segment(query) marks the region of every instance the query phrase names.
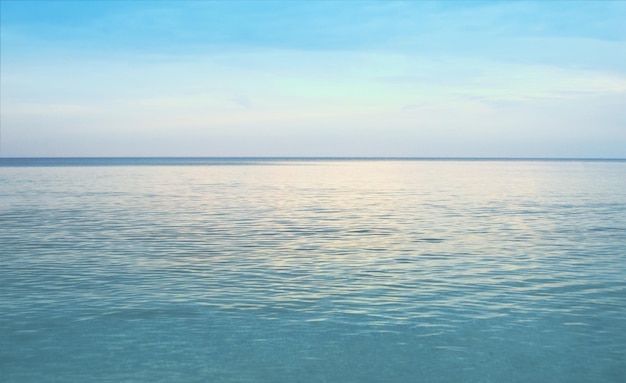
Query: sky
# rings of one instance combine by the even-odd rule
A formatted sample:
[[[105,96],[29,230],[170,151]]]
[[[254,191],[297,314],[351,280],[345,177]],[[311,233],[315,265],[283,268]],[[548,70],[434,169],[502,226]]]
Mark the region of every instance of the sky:
[[[626,1],[506,1],[250,1],[57,1],[0,0],[0,155],[6,157],[195,156],[290,156],[626,158]]]

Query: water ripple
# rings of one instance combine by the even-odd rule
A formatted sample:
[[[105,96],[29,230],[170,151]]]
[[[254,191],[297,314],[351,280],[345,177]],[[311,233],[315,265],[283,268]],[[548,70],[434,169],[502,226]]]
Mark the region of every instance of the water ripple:
[[[12,381],[60,381],[87,376],[88,370],[99,371],[99,381],[155,381],[194,380],[188,370],[214,381],[297,381],[307,370],[319,375],[309,381],[369,381],[367,375],[387,381],[414,381],[394,375],[391,369],[425,377],[423,381],[459,381],[447,370],[466,371],[471,381],[499,381],[490,374],[503,368],[534,381],[617,381],[626,374],[624,367],[626,299],[626,170],[623,164],[595,163],[582,168],[574,164],[373,162],[313,163],[290,166],[94,167],[0,168],[0,254],[1,258],[0,335],[4,351],[0,351],[0,370]],[[127,375],[147,367],[145,378]],[[168,369],[149,364],[174,360]],[[581,372],[573,367],[584,360],[589,368]]]

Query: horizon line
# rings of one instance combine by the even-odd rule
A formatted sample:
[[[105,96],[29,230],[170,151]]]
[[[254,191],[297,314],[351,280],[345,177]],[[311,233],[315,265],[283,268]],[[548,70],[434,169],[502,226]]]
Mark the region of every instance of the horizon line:
[[[579,161],[583,160],[590,161],[625,161],[626,157],[508,157],[490,156],[486,157],[470,156],[24,156],[6,157],[0,156],[0,160],[55,159],[67,160],[76,159],[184,159],[228,159],[233,160],[244,159],[267,160],[486,160],[518,160],[541,161]]]

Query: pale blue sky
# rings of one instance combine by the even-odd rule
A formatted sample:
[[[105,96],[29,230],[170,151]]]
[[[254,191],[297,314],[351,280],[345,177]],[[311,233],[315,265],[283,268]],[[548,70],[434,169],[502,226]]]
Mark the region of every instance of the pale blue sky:
[[[1,63],[0,72],[2,156],[335,156],[626,157],[626,2],[612,1],[577,2],[557,1],[528,2],[256,1],[215,2],[201,1],[47,1],[0,0]]]

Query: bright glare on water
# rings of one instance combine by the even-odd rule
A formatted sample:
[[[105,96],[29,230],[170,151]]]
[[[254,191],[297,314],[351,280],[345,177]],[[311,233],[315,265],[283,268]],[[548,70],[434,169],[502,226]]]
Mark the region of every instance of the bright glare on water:
[[[626,382],[626,161],[455,161],[139,160],[2,160],[0,164],[0,380],[5,383],[56,382],[261,382],[266,383],[531,382]]]

